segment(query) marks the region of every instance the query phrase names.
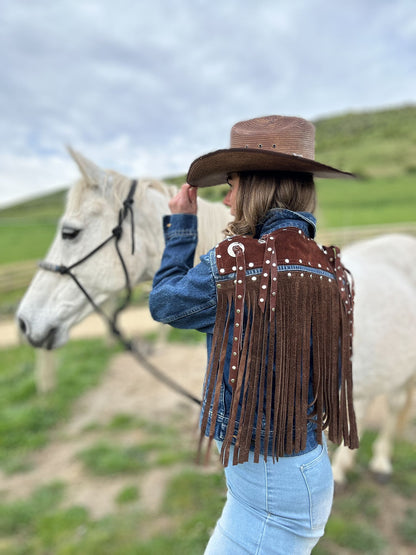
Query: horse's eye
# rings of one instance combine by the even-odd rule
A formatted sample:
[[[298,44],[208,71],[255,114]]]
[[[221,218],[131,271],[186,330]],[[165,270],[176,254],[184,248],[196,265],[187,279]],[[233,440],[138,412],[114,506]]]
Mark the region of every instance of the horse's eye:
[[[61,233],[62,239],[67,240],[72,240],[76,238],[80,232],[82,230],[70,227],[63,227],[61,231]]]

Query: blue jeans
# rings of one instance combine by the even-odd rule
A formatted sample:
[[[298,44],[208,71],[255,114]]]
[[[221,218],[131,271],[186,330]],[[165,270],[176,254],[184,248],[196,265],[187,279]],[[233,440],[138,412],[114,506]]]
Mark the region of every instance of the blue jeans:
[[[309,554],[322,535],[331,510],[333,495],[333,476],[325,443],[303,455],[281,458],[274,464],[270,457],[266,462],[261,458],[259,463],[254,463],[252,453],[248,462],[225,468],[227,487],[227,500],[220,518],[205,550],[205,555],[300,555]]]

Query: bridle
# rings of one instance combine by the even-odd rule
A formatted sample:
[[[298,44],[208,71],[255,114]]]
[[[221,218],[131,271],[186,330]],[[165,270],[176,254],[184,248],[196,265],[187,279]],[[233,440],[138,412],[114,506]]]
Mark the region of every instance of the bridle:
[[[112,334],[117,338],[127,351],[131,352],[144,368],[154,376],[176,392],[186,397],[201,406],[201,401],[156,367],[141,353],[133,342],[127,339],[121,331],[118,325],[118,318],[120,314],[129,304],[131,300],[132,288],[126,264],[120,249],[119,243],[123,234],[123,224],[130,213],[131,231],[131,253],[133,256],[135,250],[134,235],[134,213],[132,208],[134,201],[134,197],[137,186],[137,180],[132,180],[128,194],[119,211],[118,218],[118,224],[113,229],[110,236],[79,260],[68,266],[55,264],[45,261],[41,261],[38,265],[41,269],[64,275],[68,275],[75,283],[82,292],[94,309],[106,322]],[[125,294],[122,301],[110,317],[104,311],[94,300],[79,280],[72,270],[93,256],[113,240],[115,247],[123,271],[125,282]]]

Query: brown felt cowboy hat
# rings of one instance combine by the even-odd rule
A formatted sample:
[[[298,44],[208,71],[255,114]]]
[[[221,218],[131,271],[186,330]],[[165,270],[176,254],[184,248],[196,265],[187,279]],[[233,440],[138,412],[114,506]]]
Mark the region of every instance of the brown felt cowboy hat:
[[[214,151],[202,156],[193,161],[188,171],[187,182],[191,185],[197,187],[206,187],[226,183],[228,175],[233,172],[254,171],[261,171],[307,173],[316,177],[329,178],[352,178],[353,174],[342,171],[314,160],[315,127],[310,121],[297,117],[273,115],[248,120],[236,123],[231,130],[231,148]]]

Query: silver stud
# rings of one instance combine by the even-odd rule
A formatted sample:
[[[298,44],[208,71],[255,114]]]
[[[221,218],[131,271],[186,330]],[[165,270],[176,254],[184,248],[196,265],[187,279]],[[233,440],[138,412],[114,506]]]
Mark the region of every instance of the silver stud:
[[[286,258],[285,261],[285,263],[289,263],[289,259]]]
[[[238,299],[242,299],[242,295],[240,293],[237,297]]]
[[[270,247],[269,246],[267,250],[270,252],[272,251],[272,248]]]
[[[258,280],[257,279],[256,275],[255,277],[254,275],[251,279],[254,281]]]
[[[247,265],[251,268],[254,267],[254,263],[252,262],[251,262]]]
[[[235,378],[231,378],[230,382],[231,380],[231,383],[235,383]]]
[[[272,292],[272,296],[276,296],[276,292]]]
[[[263,275],[264,277],[268,277],[268,273],[264,273]]]
[[[299,275],[302,277],[304,277],[304,274],[302,273]]]
[[[302,259],[299,259],[299,263],[303,264],[302,263]]]
[[[221,256],[220,254],[219,254],[217,254],[217,258],[219,258],[220,260]]]
[[[272,312],[275,312],[276,308],[275,310],[275,307],[272,307],[271,311],[272,309]]]
[[[242,280],[240,278],[238,281],[238,284],[242,284]]]
[[[262,289],[267,289],[267,286],[266,285],[262,285]]]
[[[223,268],[221,268],[220,271],[220,273],[225,273],[225,269]]]
[[[232,269],[234,271],[236,271],[237,267],[236,269],[236,266],[233,266]]]
[[[241,267],[240,265],[239,270],[242,271],[243,269],[242,265]]]
[[[217,284],[217,287],[218,289],[221,288],[221,284]]]
[[[236,366],[234,364],[232,367],[232,370],[236,370]]]
[[[290,276],[291,278],[292,274],[290,272],[287,274],[289,278]]]
[[[234,326],[239,327],[240,324],[238,322],[234,324],[236,325]]]
[[[270,260],[266,260],[266,264],[270,264]]]
[[[264,302],[264,298],[260,298],[260,300],[259,298],[260,302]]]

